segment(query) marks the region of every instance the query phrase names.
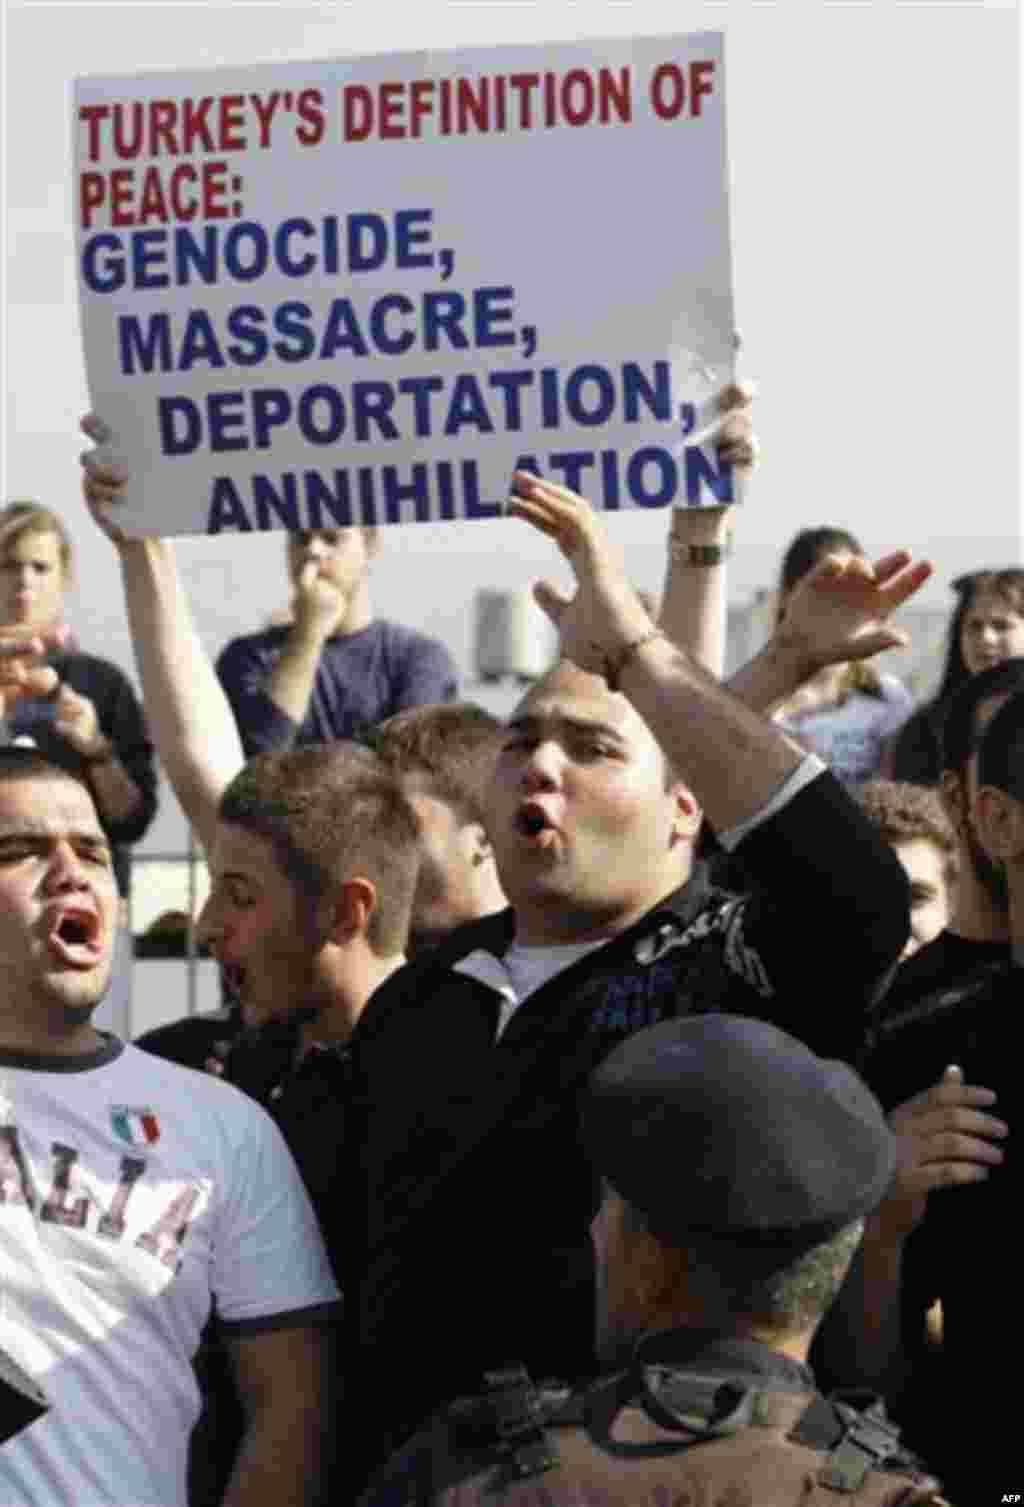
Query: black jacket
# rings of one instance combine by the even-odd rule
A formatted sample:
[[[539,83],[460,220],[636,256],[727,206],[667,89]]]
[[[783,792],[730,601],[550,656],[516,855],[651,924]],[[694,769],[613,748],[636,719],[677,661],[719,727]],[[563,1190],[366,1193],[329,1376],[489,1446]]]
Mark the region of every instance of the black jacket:
[[[398,971],[371,999],[352,1038],[352,1081],[342,1195],[351,1216],[344,1286],[356,1391],[382,1431],[376,1446],[365,1430],[373,1464],[438,1404],[477,1389],[480,1372],[516,1359],[536,1377],[556,1375],[571,1381],[593,1374],[593,1261],[588,1228],[598,1202],[596,1182],[577,1137],[577,1097],[592,1070],[615,1045],[637,1030],[680,1013],[722,1010],[769,1018],[822,1053],[849,1058],[858,1050],[864,1005],[901,950],[908,928],[907,882],[898,861],[829,773],[817,778],[740,845],[744,861],[766,880],[761,893],[745,899],[711,887],[703,869],[634,926],[548,981],[522,1004],[496,1043],[498,995],[486,985],[451,969],[452,960],[481,948],[501,956],[511,940],[515,923],[510,911],[465,929],[438,953]]]

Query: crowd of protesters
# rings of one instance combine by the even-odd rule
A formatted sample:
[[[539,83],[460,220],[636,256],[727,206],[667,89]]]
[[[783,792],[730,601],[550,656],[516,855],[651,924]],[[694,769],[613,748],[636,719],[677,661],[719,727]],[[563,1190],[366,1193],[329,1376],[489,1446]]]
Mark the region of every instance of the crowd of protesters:
[[[147,725],[121,672],[77,649],[63,619],[72,556],[65,522],[33,503],[0,513],[0,669],[10,749],[0,755],[0,961],[9,989],[0,1022],[0,1257],[15,1277],[0,1328],[4,1400],[0,1501],[206,1507],[312,1503],[647,1503],[664,1499],[808,1502],[807,1482],[868,1502],[977,1502],[1013,1487],[1012,1388],[1001,1387],[989,1352],[1012,1323],[1010,1020],[1024,938],[1024,570],[996,569],[961,579],[939,695],[921,710],[878,657],[906,640],[890,619],[932,573],[903,552],[872,561],[845,527],[804,529],[785,552],[769,642],[725,681],[723,621],[733,508],[674,512],[661,606],[638,596],[598,516],[569,490],[519,472],[509,510],[555,542],[573,569],[575,593],[536,589],[559,634],[559,657],[504,723],[458,699],[454,665],[441,644],[371,614],[369,572],[380,542],[373,530],[316,531],[288,538],[292,620],[230,643],[214,666],[198,638],[169,540],[128,534],[118,512],[134,481],[108,460],[103,422],[91,417],[84,465],[87,509],[117,551]],[[113,963],[119,845],[139,838],[154,810],[153,747],[208,860],[212,890],[197,927],[231,990],[235,1024],[188,1019],[127,1047],[90,1025]],[[757,458],[747,391],[722,392],[719,461],[743,473]],[[839,1389],[875,1392],[883,1405],[843,1402]]]

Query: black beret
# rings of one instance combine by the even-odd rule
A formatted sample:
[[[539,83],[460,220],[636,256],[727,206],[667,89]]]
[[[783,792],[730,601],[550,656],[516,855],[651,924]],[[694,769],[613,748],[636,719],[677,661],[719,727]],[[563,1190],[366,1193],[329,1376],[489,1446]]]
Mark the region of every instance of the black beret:
[[[855,1072],[844,1063],[819,1059],[803,1044],[762,1020],[714,1014],[670,1021],[639,1032],[618,1047],[595,1072],[582,1106],[583,1140],[596,1168],[641,1217],[650,1232],[667,1245],[685,1245],[699,1238],[727,1240],[761,1253],[756,1259],[766,1270],[781,1267],[877,1207],[887,1190],[896,1166],[896,1143],[876,1099]]]

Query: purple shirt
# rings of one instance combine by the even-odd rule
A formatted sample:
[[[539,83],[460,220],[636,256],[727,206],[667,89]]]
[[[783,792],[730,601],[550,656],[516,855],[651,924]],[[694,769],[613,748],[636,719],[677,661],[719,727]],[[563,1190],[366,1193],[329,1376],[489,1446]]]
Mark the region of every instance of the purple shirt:
[[[299,726],[267,695],[266,684],[289,638],[290,627],[274,627],[230,641],[217,660],[217,671],[236,718],[246,757],[266,751],[354,738],[397,712],[416,706],[454,701],[458,692],[457,673],[453,659],[442,643],[394,622],[377,620],[356,633],[331,637],[323,646],[309,706]]]

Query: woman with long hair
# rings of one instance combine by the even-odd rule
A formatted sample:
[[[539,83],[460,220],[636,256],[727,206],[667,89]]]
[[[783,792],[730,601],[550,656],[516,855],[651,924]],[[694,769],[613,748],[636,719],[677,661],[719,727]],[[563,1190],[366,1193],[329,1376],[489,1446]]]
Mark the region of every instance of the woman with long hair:
[[[1024,654],[1024,568],[1014,567],[996,570],[984,570],[961,575],[951,583],[958,602],[949,625],[943,673],[935,697],[908,720],[893,743],[889,763],[892,779],[927,786],[938,785],[943,770],[942,733],[944,718],[950,699],[972,675]]]

